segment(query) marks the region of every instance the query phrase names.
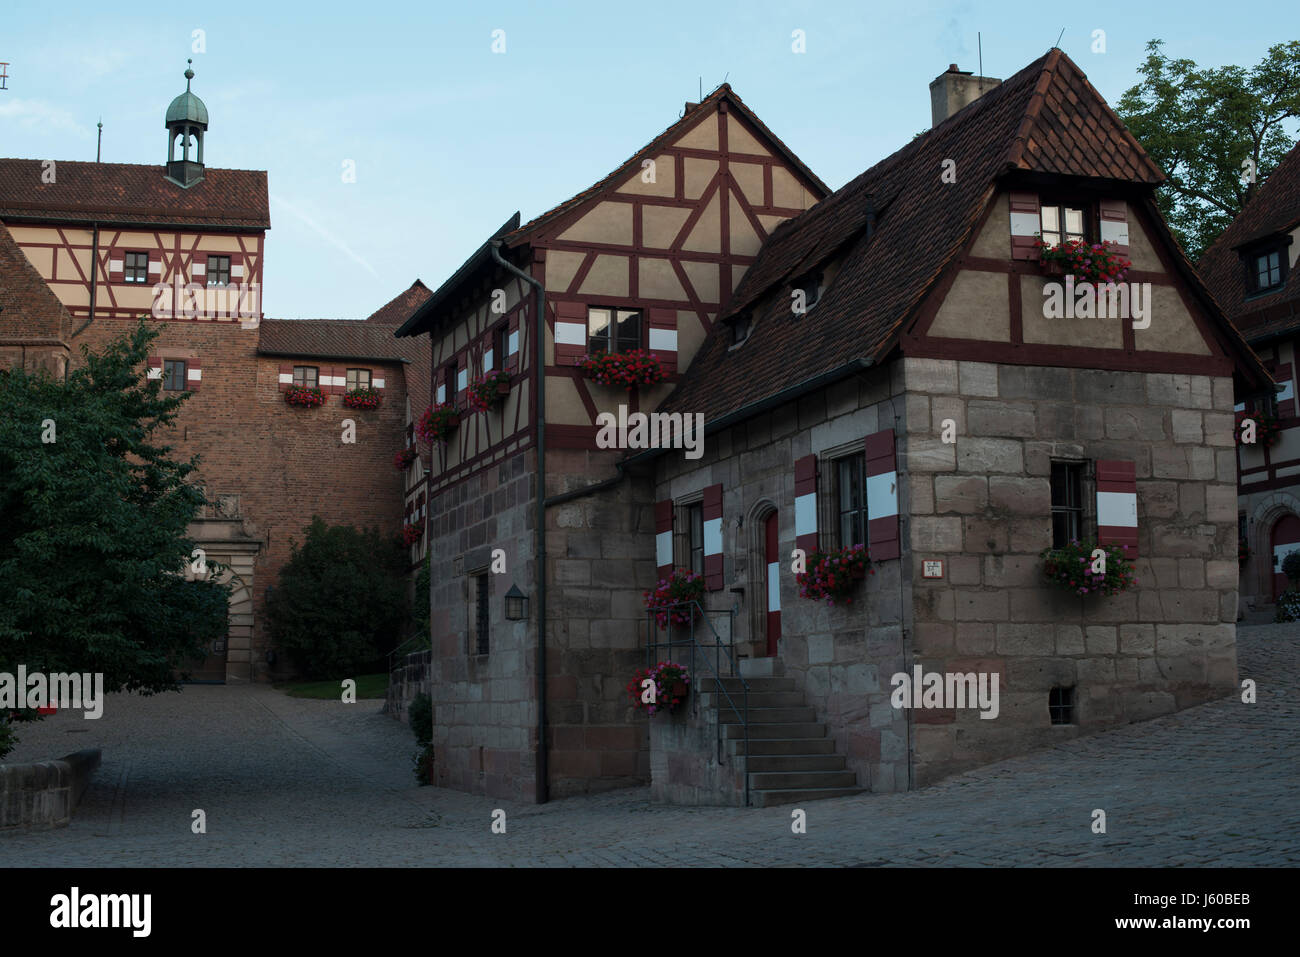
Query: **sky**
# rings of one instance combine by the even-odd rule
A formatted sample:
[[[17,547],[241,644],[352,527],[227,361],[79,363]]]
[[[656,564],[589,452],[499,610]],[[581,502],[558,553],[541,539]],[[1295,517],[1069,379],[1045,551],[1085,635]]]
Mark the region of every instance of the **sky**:
[[[8,89],[0,92],[0,157],[93,161],[101,117],[104,161],[163,165],[165,158],[164,110],[183,89],[187,57],[195,60],[193,88],[210,110],[204,157],[210,167],[268,170],[271,216],[263,294],[266,316],[278,318],[363,318],[418,279],[435,289],[515,210],[525,222],[601,179],[680,117],[684,106],[726,80],[772,131],[832,188],[837,188],[930,126],[928,84],[950,64],[978,72],[981,45],[984,75],[1007,78],[1058,43],[1112,105],[1136,81],[1149,39],[1164,39],[1166,54],[1209,66],[1257,64],[1272,43],[1300,38],[1300,6],[1293,2],[1235,6],[1221,2],[1041,4],[924,0],[884,3],[843,0],[659,0],[636,2],[355,3],[351,2],[193,4],[190,12],[173,13],[171,4],[61,3],[5,0],[0,22],[0,61],[8,61]],[[795,31],[802,31],[804,52],[795,52]]]

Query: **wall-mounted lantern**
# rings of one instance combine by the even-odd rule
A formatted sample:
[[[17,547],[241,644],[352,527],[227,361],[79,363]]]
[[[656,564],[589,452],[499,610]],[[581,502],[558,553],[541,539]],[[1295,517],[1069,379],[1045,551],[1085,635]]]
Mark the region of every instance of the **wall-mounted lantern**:
[[[527,620],[528,616],[528,597],[518,588],[517,584],[513,584],[504,597],[505,605],[505,619],[513,621]]]

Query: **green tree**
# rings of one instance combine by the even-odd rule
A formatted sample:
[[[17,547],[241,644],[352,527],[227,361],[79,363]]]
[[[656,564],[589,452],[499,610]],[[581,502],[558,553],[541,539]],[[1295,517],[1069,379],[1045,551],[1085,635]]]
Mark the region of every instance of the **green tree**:
[[[0,376],[0,572],[0,671],[13,672],[19,663],[34,671],[103,673],[105,691],[135,690],[146,694],[179,688],[174,668],[226,633],[229,588],[212,580],[186,581],[182,574],[195,546],[186,529],[206,500],[201,489],[188,481],[199,462],[172,460],[170,446],[159,444],[155,432],[172,423],[187,394],[163,396],[160,380],[146,380],[142,370],[156,332],[143,322],[96,354],[83,347],[83,363],[62,381],[17,369]]]
[[[314,515],[303,545],[291,541],[291,557],[282,570],[268,602],[268,616],[273,640],[288,653],[304,676],[326,678],[355,677],[363,668],[377,664],[381,655],[392,649],[407,620],[406,551],[395,537],[383,537],[374,529],[360,531],[350,526],[330,526]]]
[[[1115,111],[1169,178],[1157,193],[1157,204],[1189,257],[1196,261],[1238,214],[1295,143],[1285,126],[1300,115],[1300,40],[1274,44],[1260,63],[1249,70],[1236,66],[1201,69],[1190,59],[1170,59],[1163,53],[1161,40],[1148,41],[1147,58],[1139,70],[1143,80],[1123,94]]]

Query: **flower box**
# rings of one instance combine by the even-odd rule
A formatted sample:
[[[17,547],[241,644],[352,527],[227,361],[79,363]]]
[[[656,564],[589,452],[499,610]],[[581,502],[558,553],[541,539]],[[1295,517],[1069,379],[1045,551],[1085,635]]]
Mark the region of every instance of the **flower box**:
[[[443,441],[453,433],[460,421],[460,412],[452,405],[445,403],[427,408],[416,427],[416,434],[421,440],[431,444],[438,441]]]
[[[852,604],[851,596],[858,582],[873,572],[866,547],[856,544],[845,548],[828,552],[815,551],[806,556],[806,571],[796,573],[796,580],[800,590],[800,596],[817,600],[826,599],[831,606],[839,602]]]
[[[292,405],[303,407],[316,407],[326,404],[327,398],[321,389],[315,387],[295,386],[284,393],[286,403]]]
[[[511,378],[509,373],[497,370],[470,384],[467,391],[467,406],[474,411],[486,411],[502,403],[511,391]]]
[[[343,404],[351,409],[370,410],[378,408],[381,403],[381,396],[379,392],[371,388],[357,388],[346,392],[343,397]]]
[[[1039,261],[1048,275],[1072,274],[1081,280],[1102,283],[1122,281],[1131,267],[1131,262],[1117,253],[1117,244],[1107,241],[1101,243],[1089,244],[1082,240],[1069,240],[1052,246],[1039,239],[1040,250]]]
[[[400,471],[404,471],[410,467],[417,457],[418,453],[414,448],[406,448],[395,453],[393,461],[394,467]]]
[[[417,543],[423,537],[423,530],[422,526],[412,524],[408,524],[404,526],[402,534],[403,544],[408,547]]]
[[[1235,434],[1237,445],[1250,445],[1243,441],[1242,422],[1249,418],[1255,422],[1255,446],[1261,448],[1271,448],[1278,440],[1282,431],[1277,419],[1273,416],[1264,412],[1250,412],[1242,411],[1235,414],[1236,423]]]
[[[654,353],[638,349],[620,353],[601,353],[584,355],[577,365],[585,377],[599,384],[621,387],[630,390],[639,386],[653,385],[662,382],[666,377],[659,359]]]
[[[655,613],[657,624],[662,628],[672,624],[684,626],[689,625],[699,616],[705,592],[705,579],[689,569],[677,569],[666,579],[662,579],[654,589],[643,593],[646,609]]]
[[[683,703],[689,692],[690,677],[685,668],[676,662],[666,661],[649,668],[639,669],[625,688],[634,707],[651,715],[664,711],[673,712]],[[646,700],[647,680],[653,682],[654,693],[650,701]]]
[[[1073,541],[1060,549],[1044,549],[1039,555],[1044,559],[1044,575],[1054,585],[1079,596],[1094,594],[1114,595],[1137,584],[1132,560],[1126,557],[1121,547],[1114,545],[1100,546],[1095,543],[1083,543]],[[1104,571],[1095,571],[1092,553],[1099,548],[1105,553]]]

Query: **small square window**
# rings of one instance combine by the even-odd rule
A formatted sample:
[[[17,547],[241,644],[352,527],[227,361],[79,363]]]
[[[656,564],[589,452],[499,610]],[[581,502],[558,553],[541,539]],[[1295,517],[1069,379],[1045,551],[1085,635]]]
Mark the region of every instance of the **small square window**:
[[[1040,209],[1042,241],[1052,245],[1071,240],[1086,240],[1088,220],[1084,208],[1065,204],[1045,204]]]
[[[1256,254],[1253,258],[1253,281],[1254,291],[1261,292],[1273,289],[1282,285],[1283,277],[1283,258],[1280,249],[1275,248]]]
[[[856,454],[834,460],[835,494],[837,517],[838,545],[845,548],[855,544],[868,545],[868,515],[866,493],[865,454]]]
[[[346,374],[346,389],[350,391],[363,388],[370,388],[371,384],[371,372],[367,369],[347,369]]]
[[[733,319],[730,324],[731,341],[732,345],[738,345],[743,342],[749,337],[752,326],[752,317],[748,314],[744,314]]]
[[[1081,463],[1055,462],[1051,462],[1051,507],[1053,548],[1060,548],[1082,538],[1083,522],[1082,477],[1083,467]]]
[[[182,360],[163,359],[163,389],[167,391],[184,391],[186,387],[187,363]]]
[[[792,293],[802,293],[802,306],[805,311],[816,305],[822,292],[822,277],[820,273],[799,278],[792,285]],[[792,295],[792,307],[798,315],[799,300]]]
[[[205,273],[207,286],[225,286],[230,284],[231,264],[231,256],[208,256]]]
[[[704,575],[703,510],[703,505],[701,501],[687,506],[688,564],[692,571],[700,575]]]
[[[1058,687],[1051,688],[1049,695],[1049,717],[1052,725],[1070,725],[1075,723],[1075,687]]]
[[[593,355],[602,353],[613,354],[640,349],[642,345],[641,311],[609,307],[592,307],[588,309],[589,351]]]
[[[300,387],[315,388],[318,386],[318,367],[295,366],[293,374],[293,384]]]
[[[124,258],[124,281],[128,283],[147,283],[148,277],[149,255],[145,252],[126,252]]]
[[[477,655],[487,655],[489,651],[490,607],[490,574],[484,570],[469,577],[470,594],[470,645],[471,653]]]

